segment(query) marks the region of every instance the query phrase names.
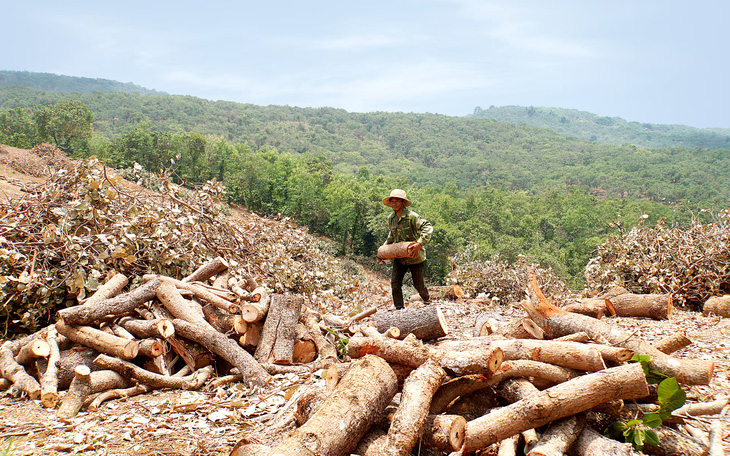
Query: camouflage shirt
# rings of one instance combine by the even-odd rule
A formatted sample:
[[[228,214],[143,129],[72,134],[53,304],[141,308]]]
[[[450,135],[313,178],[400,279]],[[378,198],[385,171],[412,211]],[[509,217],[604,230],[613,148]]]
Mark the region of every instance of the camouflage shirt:
[[[388,224],[389,234],[385,244],[389,244],[407,241],[420,243],[424,247],[430,240],[433,229],[431,223],[407,207],[403,210],[399,219],[394,211],[388,218]],[[404,264],[417,264],[426,260],[426,255],[425,248],[421,248],[419,255],[415,258],[402,258],[397,260]]]

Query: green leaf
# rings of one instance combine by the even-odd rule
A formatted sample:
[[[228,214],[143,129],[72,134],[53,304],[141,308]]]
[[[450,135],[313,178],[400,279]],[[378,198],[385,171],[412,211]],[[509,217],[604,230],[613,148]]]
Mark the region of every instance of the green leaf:
[[[686,394],[679,385],[678,381],[674,378],[667,378],[660,383],[658,387],[658,400],[664,411],[671,411],[683,406],[686,400]]]
[[[649,413],[644,415],[643,420],[643,424],[649,427],[654,428],[661,426],[662,422],[662,418],[659,414],[653,413]]]
[[[645,433],[645,440],[644,444],[647,445],[653,446],[657,446],[659,445],[659,441],[658,436],[655,431],[651,430],[646,430]]]

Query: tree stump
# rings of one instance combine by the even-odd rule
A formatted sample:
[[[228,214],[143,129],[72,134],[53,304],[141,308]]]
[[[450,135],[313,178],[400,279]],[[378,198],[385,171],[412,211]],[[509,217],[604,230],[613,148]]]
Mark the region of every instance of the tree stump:
[[[389,328],[394,327],[399,328],[401,340],[412,333],[419,339],[424,340],[430,340],[445,336],[449,330],[441,309],[435,305],[429,305],[424,307],[414,308],[409,308],[376,313],[374,318],[378,332],[385,333]]]

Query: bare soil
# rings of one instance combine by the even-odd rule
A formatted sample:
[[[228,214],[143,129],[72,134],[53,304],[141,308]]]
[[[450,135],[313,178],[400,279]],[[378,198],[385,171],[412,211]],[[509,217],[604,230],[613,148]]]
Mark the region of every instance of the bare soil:
[[[231,383],[215,389],[209,387],[199,391],[159,390],[140,396],[107,402],[97,411],[83,411],[70,420],[58,419],[54,409],[44,408],[39,401],[5,396],[0,398],[0,454],[21,455],[51,455],[66,454],[93,455],[228,455],[236,443],[243,438],[256,442],[270,419],[286,402],[295,387],[325,382],[315,373],[303,375],[277,375],[265,390],[253,390],[240,383]],[[632,318],[608,318],[607,321],[652,342],[679,332],[684,334],[694,343],[676,353],[677,357],[697,359],[715,359],[715,372],[710,385],[685,387],[689,401],[708,401],[730,394],[730,320],[675,308],[671,319],[660,321]],[[475,316],[488,311],[494,319],[503,323],[526,314],[516,306],[495,305],[491,301],[468,299],[461,302],[439,302],[451,331],[447,338],[471,337]],[[0,201],[9,198],[24,198],[24,186],[42,182],[42,171],[37,175],[29,170],[44,168],[42,161],[28,155],[28,151],[2,146],[0,150]],[[372,272],[370,304],[384,310],[392,307],[389,297],[389,282]],[[710,419],[696,421],[696,426],[709,430]],[[346,309],[355,307],[340,301],[335,308]],[[725,429],[730,431],[730,420],[724,416]]]

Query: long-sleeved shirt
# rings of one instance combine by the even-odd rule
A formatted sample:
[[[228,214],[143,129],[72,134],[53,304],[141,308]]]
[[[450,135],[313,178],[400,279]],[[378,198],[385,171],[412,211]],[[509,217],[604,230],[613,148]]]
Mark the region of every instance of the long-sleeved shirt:
[[[403,210],[399,219],[394,211],[388,218],[388,224],[389,234],[385,244],[389,244],[407,241],[410,242],[418,242],[422,247],[416,258],[402,258],[397,260],[404,264],[417,264],[426,260],[425,246],[430,240],[433,230],[431,223],[407,207]]]

